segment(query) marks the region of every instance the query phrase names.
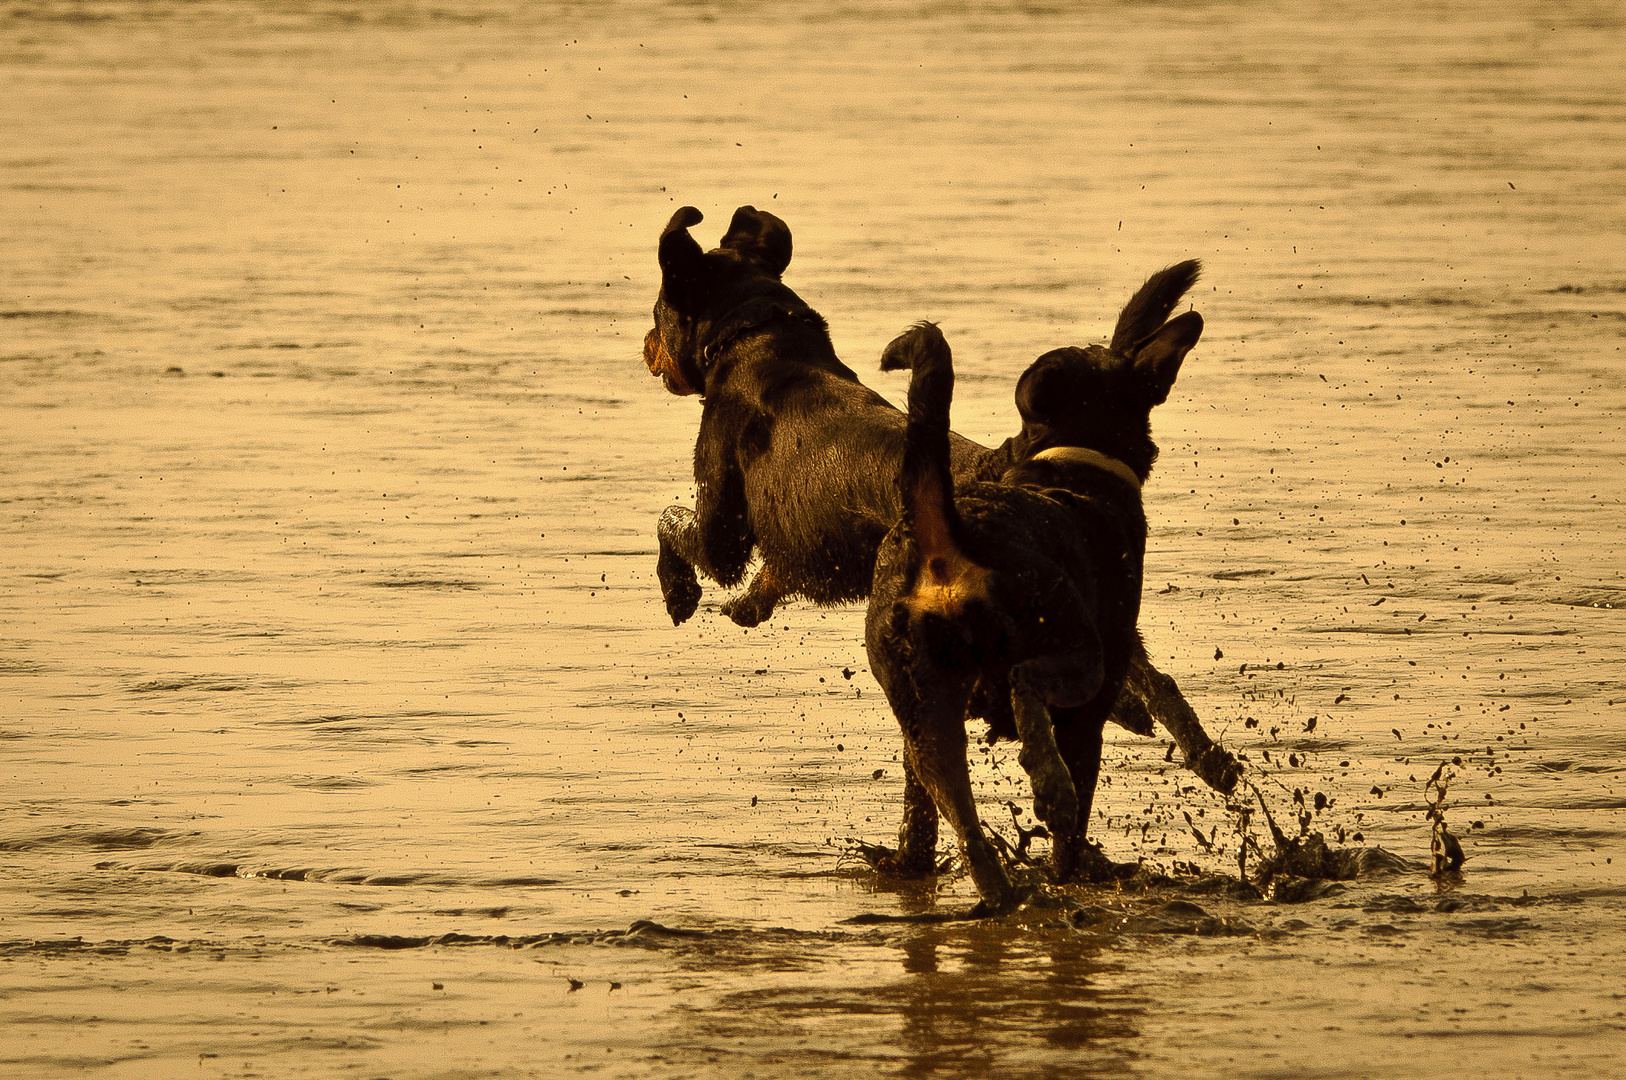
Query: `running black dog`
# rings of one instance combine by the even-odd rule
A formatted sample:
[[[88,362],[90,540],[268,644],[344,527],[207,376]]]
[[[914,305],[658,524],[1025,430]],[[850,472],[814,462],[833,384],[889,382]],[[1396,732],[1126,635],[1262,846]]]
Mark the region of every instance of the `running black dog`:
[[[995,731],[1022,739],[1019,760],[1030,777],[1036,813],[1050,828],[1058,880],[1102,878],[1116,869],[1085,837],[1100,764],[1103,731],[1136,660],[1145,661],[1137,626],[1147,528],[1140,493],[1158,451],[1150,436],[1150,410],[1167,398],[1183,360],[1203,332],[1200,314],[1169,315],[1198,277],[1199,264],[1189,260],[1150,277],[1121,313],[1110,347],[1062,348],[1041,356],[1021,378],[1015,396],[1025,426],[1009,448],[1016,462],[997,482],[954,483],[948,426],[953,377],[950,348],[936,327],[923,323],[887,346],[883,369],[912,368],[906,445],[897,479],[902,516],[879,550],[865,633],[870,661],[904,732],[907,782],[899,861],[917,865],[935,847],[938,812],[953,826],[986,907],[1006,911],[1020,900],[978,820],[967,764],[966,716],[985,716]]]
[[[658,243],[663,283],[643,349],[646,364],[674,395],[702,394],[703,406],[695,451],[696,509],[671,506],[660,517],[658,575],[669,616],[679,625],[695,613],[701,594],[695,569],[725,587],[741,582],[754,548],[761,556],[762,568],[747,590],[722,608],[738,625],[756,626],[785,598],[798,596],[826,605],[864,599],[870,592],[876,550],[901,513],[894,476],[905,445],[905,417],[837,358],[824,320],[779,279],[791,259],[791,232],[780,218],[746,205],[737,210],[719,248],[705,253],[687,230],[702,220],[700,210],[684,206],[672,216]],[[950,433],[946,453],[955,476],[1000,475],[1012,462],[1009,445],[991,451]]]

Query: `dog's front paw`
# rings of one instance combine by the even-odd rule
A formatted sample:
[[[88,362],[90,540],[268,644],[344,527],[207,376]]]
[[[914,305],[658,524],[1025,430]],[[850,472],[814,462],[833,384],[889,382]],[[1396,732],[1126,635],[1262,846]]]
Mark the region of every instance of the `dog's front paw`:
[[[666,608],[675,625],[680,625],[691,617],[697,609],[701,596],[701,589],[694,568],[663,545],[657,564],[657,574]]]
[[[748,592],[724,603],[721,607],[721,612],[739,626],[749,628],[758,626],[770,616],[774,608],[771,602],[764,604],[754,593]]]
[[[748,628],[757,626],[768,619],[786,595],[772,569],[765,564],[754,576],[744,591],[722,605],[721,611],[739,626]]]

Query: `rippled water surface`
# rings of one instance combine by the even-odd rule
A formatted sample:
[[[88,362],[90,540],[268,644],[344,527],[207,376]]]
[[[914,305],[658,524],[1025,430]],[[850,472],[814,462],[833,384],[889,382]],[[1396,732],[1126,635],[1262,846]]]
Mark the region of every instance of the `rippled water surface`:
[[[0,955],[0,1072],[12,1076],[905,1076],[1617,1076],[1626,1057],[1626,542],[1626,244],[1626,114],[1618,76],[1626,25],[1614,4],[1392,6],[628,3],[62,3],[11,4],[0,24]],[[841,355],[895,401],[904,383],[873,370],[882,343],[915,318],[938,318],[957,348],[956,427],[987,443],[1014,432],[1013,379],[1041,350],[1102,339],[1126,296],[1154,268],[1198,256],[1206,333],[1156,422],[1143,628],[1149,647],[1291,831],[1300,795],[1315,831],[1407,860],[1301,904],[1265,902],[1192,876],[1148,891],[1055,890],[1010,920],[924,925],[847,919],[964,909],[975,894],[966,878],[884,889],[846,851],[894,835],[902,785],[895,726],[863,657],[860,610],[790,605],[750,632],[719,616],[715,590],[690,625],[671,627],[653,580],[655,515],[689,499],[697,404],[665,395],[638,357],[657,285],[654,239],[682,203],[701,206],[708,246],[740,203],[773,209],[796,233],[788,282],[828,318]],[[1094,829],[1115,859],[1236,876],[1243,821],[1155,740],[1114,731]],[[1465,869],[1432,879],[1424,784],[1443,762]],[[976,753],[987,821],[1013,836],[1005,801],[1028,802],[1011,752]]]

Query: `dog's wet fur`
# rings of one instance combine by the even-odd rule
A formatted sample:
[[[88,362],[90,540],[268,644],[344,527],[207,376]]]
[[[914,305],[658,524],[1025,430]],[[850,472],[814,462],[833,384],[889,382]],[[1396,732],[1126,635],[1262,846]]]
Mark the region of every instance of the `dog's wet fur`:
[[[1194,311],[1168,318],[1200,273],[1197,261],[1170,266],[1147,280],[1121,313],[1110,347],[1061,348],[1042,355],[1020,379],[1016,396],[1024,430],[1006,446],[1013,462],[998,480],[955,481],[948,422],[954,375],[949,345],[935,326],[921,323],[888,346],[881,366],[912,369],[905,449],[896,476],[901,518],[879,549],[866,625],[869,659],[904,732],[906,776],[905,811],[896,865],[925,872],[933,861],[939,812],[953,827],[984,903],[992,911],[1008,910],[1021,900],[978,821],[967,763],[967,715],[988,718],[994,735],[1021,738],[1019,760],[1030,777],[1036,813],[1052,834],[1055,876],[1061,881],[1104,878],[1119,870],[1085,839],[1101,758],[1102,733],[1136,660],[1145,663],[1137,625],[1147,527],[1139,493],[1158,453],[1150,432],[1150,410],[1167,399],[1181,364],[1202,333],[1202,318]]]

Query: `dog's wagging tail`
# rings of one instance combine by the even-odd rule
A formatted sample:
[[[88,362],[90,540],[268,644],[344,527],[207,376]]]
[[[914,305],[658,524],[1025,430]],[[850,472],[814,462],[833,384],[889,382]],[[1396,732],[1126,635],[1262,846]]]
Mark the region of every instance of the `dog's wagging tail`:
[[[950,617],[962,614],[973,601],[986,600],[988,571],[966,555],[961,539],[961,525],[953,497],[953,479],[949,459],[949,420],[954,384],[951,349],[937,325],[923,321],[890,343],[882,354],[881,369],[911,371],[905,448],[897,479],[903,524],[920,554],[922,576],[905,602],[919,615],[931,612]]]

